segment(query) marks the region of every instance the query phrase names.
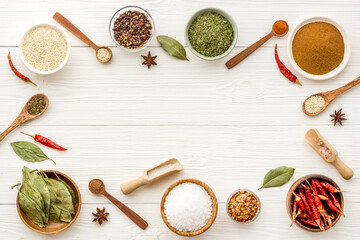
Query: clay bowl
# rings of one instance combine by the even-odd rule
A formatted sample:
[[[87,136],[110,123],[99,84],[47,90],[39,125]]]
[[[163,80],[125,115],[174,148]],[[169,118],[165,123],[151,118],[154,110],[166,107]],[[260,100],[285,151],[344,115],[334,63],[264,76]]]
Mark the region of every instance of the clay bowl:
[[[21,219],[26,226],[35,232],[42,234],[49,235],[59,233],[69,228],[76,220],[80,212],[81,206],[81,197],[80,192],[77,186],[73,180],[71,178],[64,174],[60,172],[51,170],[45,170],[44,172],[46,173],[48,177],[53,179],[57,179],[56,175],[65,182],[71,187],[75,195],[76,201],[76,203],[74,207],[75,209],[75,213],[71,222],[67,223],[64,222],[60,223],[49,222],[44,229],[32,222],[32,220],[20,209],[19,204],[19,196],[17,196],[17,199],[16,204],[18,213]]]
[[[292,192],[294,192],[301,183],[306,183],[305,179],[306,180],[310,180],[314,178],[318,179],[319,180],[323,180],[328,182],[338,189],[340,190],[339,186],[331,179],[330,178],[323,175],[317,174],[311,174],[302,177],[296,181],[294,183],[290,188],[286,199],[286,206],[288,213],[289,216],[292,222],[292,206],[294,198],[294,196]],[[301,223],[297,220],[295,220],[296,225],[305,230],[312,232],[321,232],[320,228],[308,226]],[[343,194],[341,193],[335,193],[334,196],[336,197],[340,204],[342,209],[344,209],[344,201]],[[341,214],[335,213],[332,222],[333,227],[339,220],[341,216]],[[326,204],[324,204],[324,208],[325,208],[328,213],[329,209]],[[326,224],[325,230],[327,230],[331,228],[327,225]],[[324,203],[324,201],[321,202]]]
[[[178,181],[177,181],[170,186],[165,192],[162,198],[160,207],[162,217],[164,222],[169,229],[175,233],[179,235],[188,237],[200,235],[210,228],[214,222],[216,218],[218,209],[218,205],[216,197],[214,193],[210,187],[203,182],[195,179],[183,179]],[[201,186],[207,191],[210,196],[212,200],[212,204],[213,208],[212,211],[212,215],[206,225],[200,229],[196,231],[192,232],[183,232],[179,231],[170,225],[168,221],[167,220],[164,210],[164,206],[166,198],[169,193],[172,189],[178,185],[187,182],[189,182],[197,184]]]

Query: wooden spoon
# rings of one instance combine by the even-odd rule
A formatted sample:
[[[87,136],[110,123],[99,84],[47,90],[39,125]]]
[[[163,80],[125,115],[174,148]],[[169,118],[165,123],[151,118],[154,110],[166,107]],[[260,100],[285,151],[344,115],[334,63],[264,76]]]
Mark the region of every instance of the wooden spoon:
[[[4,132],[0,134],[0,142],[12,131],[17,127],[26,122],[38,117],[44,113],[48,107],[49,103],[49,100],[47,96],[43,94],[37,94],[33,96],[27,101],[27,102],[18,116],[13,122]],[[46,102],[46,106],[44,107],[43,111],[36,115],[32,115],[27,111],[27,107],[30,101],[35,97],[37,97],[38,96],[43,96]]]
[[[94,179],[90,181],[89,186],[89,190],[94,194],[101,194],[108,198],[113,204],[114,204],[126,215],[137,225],[144,230],[148,227],[148,223],[133,211],[118,200],[106,192],[104,182],[99,179]]]
[[[267,41],[274,36],[276,36],[281,37],[286,35],[287,33],[289,28],[287,23],[283,20],[278,20],[273,24],[272,31],[264,37],[253,44],[238,54],[236,55],[228,61],[226,63],[227,68],[230,69],[237,65],[266,42]],[[276,27],[280,24],[286,24],[286,29],[284,32],[278,33],[275,31]]]
[[[338,171],[342,176],[343,178],[348,180],[348,179],[352,178],[353,174],[353,170],[349,167],[343,162],[341,160],[339,157],[337,152],[327,140],[315,129],[311,129],[307,131],[305,135],[305,139],[310,146],[327,162],[332,164]]]
[[[357,78],[351,81],[345,85],[341,87],[330,91],[314,94],[308,97],[304,102],[302,108],[303,111],[306,115],[313,116],[317,115],[324,111],[331,102],[338,96],[344,92],[357,85],[360,83],[360,77],[357,77]],[[314,96],[320,96],[324,98],[325,102],[325,104],[323,108],[319,111],[315,113],[310,113],[305,110],[305,104],[308,99]]]
[[[183,168],[181,164],[178,160],[173,158],[161,163],[154,167],[146,171],[139,177],[133,180],[131,180],[122,184],[121,185],[121,190],[124,194],[128,194],[132,192],[141,186],[148,184],[150,184],[167,176],[175,172],[181,171]],[[151,171],[157,169],[161,171],[161,167],[166,167],[166,165],[171,165],[169,164],[174,165],[174,168],[168,170],[166,169],[165,168],[166,172],[159,172],[159,175],[151,176]]]
[[[85,43],[95,50],[96,54],[96,58],[99,59],[97,60],[103,63],[106,63],[110,61],[112,57],[112,52],[110,48],[103,46],[100,47],[98,46],[94,43],[83,33],[74,25],[66,18],[62,15],[59,13],[57,11],[53,17],[53,19],[68,30]],[[101,49],[105,49],[110,53],[110,57],[104,60],[103,60],[98,57],[98,50],[100,50]]]

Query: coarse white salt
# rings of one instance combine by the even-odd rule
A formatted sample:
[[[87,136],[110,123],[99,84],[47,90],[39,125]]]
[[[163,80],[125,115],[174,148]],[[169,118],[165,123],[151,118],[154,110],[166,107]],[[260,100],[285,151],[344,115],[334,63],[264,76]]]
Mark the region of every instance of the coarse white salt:
[[[305,111],[309,113],[314,114],[318,112],[324,108],[325,106],[325,100],[322,96],[318,95],[314,95],[316,96],[312,96],[306,100],[305,105]]]
[[[59,67],[64,61],[66,57],[67,53],[67,42],[65,38],[61,32],[54,28],[49,26],[40,26],[31,30],[25,37],[22,46],[22,51],[25,59],[30,65],[39,70],[44,71],[50,71],[55,69]]]
[[[212,215],[212,201],[210,196],[206,190],[201,186],[197,184],[189,182],[187,182],[178,185],[171,190],[167,196],[165,200],[164,206],[164,210],[168,223],[173,227],[179,231],[186,232],[193,232],[198,230],[205,226],[211,217]]]
[[[161,175],[168,172],[169,171],[174,169],[178,167],[179,165],[179,163],[171,163],[173,164],[169,164],[163,165],[154,169],[153,169],[148,172],[148,176],[151,180],[152,179]]]

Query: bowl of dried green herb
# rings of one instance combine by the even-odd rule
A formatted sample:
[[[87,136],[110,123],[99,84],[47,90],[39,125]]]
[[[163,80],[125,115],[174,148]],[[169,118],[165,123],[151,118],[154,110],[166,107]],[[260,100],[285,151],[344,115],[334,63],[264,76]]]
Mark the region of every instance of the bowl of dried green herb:
[[[238,32],[236,23],[232,17],[221,9],[213,8],[207,8],[198,11],[191,17],[187,24],[185,31],[185,40],[188,47],[195,55],[205,60],[215,60],[220,59],[228,55],[233,49],[237,41]]]
[[[79,189],[73,180],[66,175],[60,172],[51,170],[43,171],[32,170],[24,166],[23,173],[23,180],[21,186],[17,185],[19,191],[16,202],[18,213],[21,219],[26,226],[37,233],[49,235],[61,232],[69,228],[76,220],[80,212],[81,206],[81,197]]]

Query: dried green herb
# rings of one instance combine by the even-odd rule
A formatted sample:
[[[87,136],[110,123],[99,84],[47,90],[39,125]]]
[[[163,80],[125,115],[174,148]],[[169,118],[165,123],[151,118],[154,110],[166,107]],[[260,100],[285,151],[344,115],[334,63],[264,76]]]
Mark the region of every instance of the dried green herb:
[[[48,188],[45,182],[42,177],[36,171],[32,171],[32,170],[26,167],[24,167],[23,172],[23,185],[25,181],[26,182],[30,182],[40,193],[44,203],[44,211],[46,220],[45,223],[47,223],[49,219],[50,207],[50,193]]]
[[[73,214],[75,213],[74,210],[74,206],[72,200],[71,194],[70,193],[64,184],[56,180],[49,178],[44,177],[44,179],[50,191],[51,205],[56,207],[63,211],[69,212]]]
[[[47,103],[44,97],[40,95],[39,95],[32,98],[27,105],[26,111],[27,110],[29,114],[33,115],[37,115],[41,113],[45,108]]]
[[[57,176],[56,173],[55,172],[56,177],[57,177],[58,181],[65,185],[65,186],[68,190],[70,194],[72,199],[73,204],[74,206],[76,202],[76,198],[74,192],[70,186],[64,181]]]
[[[164,35],[160,35],[162,36],[157,36],[157,40],[160,44],[163,49],[170,55],[177,58],[184,60],[188,60],[189,61],[187,58],[185,48],[181,45],[182,44],[175,39]]]
[[[20,191],[19,186],[21,184],[17,184],[11,187],[13,190],[16,186],[19,192],[19,206],[22,211],[36,224],[41,227],[45,227],[44,220],[44,214],[37,204],[28,196],[26,195],[22,189]]]
[[[26,167],[23,168],[23,179],[21,188],[19,191],[19,205],[22,211],[35,223],[41,227],[45,227],[49,221],[56,222],[70,222],[73,218],[75,201],[75,194],[74,196],[74,200],[72,194],[74,194],[73,190],[65,182],[59,178],[57,180],[46,177],[48,176],[43,172],[33,171]],[[11,188],[18,187],[20,183]]]
[[[263,188],[278,187],[283,185],[289,181],[293,175],[295,170],[294,168],[283,166],[276,168],[269,171],[265,176],[263,182],[263,186],[260,188],[259,189]]]
[[[54,162],[56,165],[55,161],[47,157],[45,154],[39,147],[32,143],[24,141],[17,141],[19,142],[15,142],[11,143],[11,145],[16,154],[21,158],[26,161],[31,162],[37,162],[46,160],[50,160]]]
[[[191,45],[196,51],[205,56],[210,57],[214,57],[222,54],[228,50],[231,45],[233,41],[234,37],[233,29],[230,22],[223,16],[217,13],[212,12],[208,12],[201,15],[196,18],[192,23],[189,29],[188,34],[189,40]]]

